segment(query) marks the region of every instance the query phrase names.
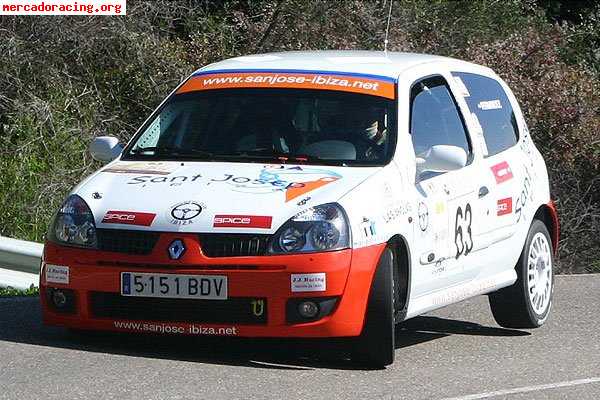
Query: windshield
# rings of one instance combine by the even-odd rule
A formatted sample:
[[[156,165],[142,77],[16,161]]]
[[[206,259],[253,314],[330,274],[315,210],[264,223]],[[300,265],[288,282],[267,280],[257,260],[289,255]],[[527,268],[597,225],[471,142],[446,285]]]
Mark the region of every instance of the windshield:
[[[394,100],[377,96],[338,91],[320,90],[261,88],[246,89],[222,89],[191,92],[176,94],[167,102],[126,150],[123,159],[128,160],[194,160],[248,162],[302,162],[312,164],[358,165],[383,165],[388,163],[392,156],[396,139],[396,113]]]

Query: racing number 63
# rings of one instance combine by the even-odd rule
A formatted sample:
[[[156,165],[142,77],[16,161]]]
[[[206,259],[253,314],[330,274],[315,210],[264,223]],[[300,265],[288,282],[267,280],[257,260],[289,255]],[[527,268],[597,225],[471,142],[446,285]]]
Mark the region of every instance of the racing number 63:
[[[467,256],[471,251],[473,247],[471,223],[472,225],[472,212],[471,205],[467,203],[464,210],[464,214],[461,205],[457,209],[455,221],[455,236],[456,254],[455,258],[458,259],[462,255]],[[462,227],[466,227],[466,234],[465,234]]]

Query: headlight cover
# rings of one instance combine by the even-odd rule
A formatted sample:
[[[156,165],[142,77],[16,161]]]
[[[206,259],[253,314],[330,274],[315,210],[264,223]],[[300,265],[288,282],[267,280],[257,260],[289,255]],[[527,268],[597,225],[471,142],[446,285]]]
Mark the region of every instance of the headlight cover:
[[[337,203],[328,203],[307,209],[296,215],[285,223],[274,235],[269,246],[269,254],[286,254],[329,251],[348,248],[350,243],[350,234],[349,227],[345,213]]]
[[[50,227],[48,234],[48,240],[60,244],[78,247],[93,248],[97,248],[96,228],[92,212],[89,207],[83,199],[77,195],[70,195],[65,201],[57,213]]]

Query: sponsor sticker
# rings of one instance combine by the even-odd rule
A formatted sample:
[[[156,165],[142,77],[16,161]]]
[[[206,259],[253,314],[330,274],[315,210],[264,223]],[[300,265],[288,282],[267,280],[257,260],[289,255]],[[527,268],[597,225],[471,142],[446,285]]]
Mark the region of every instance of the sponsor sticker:
[[[264,315],[266,307],[264,299],[256,299],[251,301],[252,311],[253,315],[257,317],[260,317]]]
[[[123,163],[121,162],[104,169],[101,172],[128,174],[139,174],[162,175],[168,175],[175,170],[176,166],[170,163],[156,162],[145,162]]]
[[[195,182],[199,179],[202,178],[202,174],[194,174],[196,175],[185,176],[187,175],[165,176],[161,176],[155,177],[147,175],[142,175],[131,178],[127,183],[129,185],[139,185],[144,188],[147,184],[168,184],[168,186],[182,186],[191,182]]]
[[[427,230],[429,222],[429,215],[428,208],[426,204],[422,202],[420,202],[418,209],[419,226],[421,230],[423,232]]]
[[[332,90],[373,95],[391,99],[395,99],[395,79],[382,76],[327,72],[319,73],[307,71],[274,70],[276,71],[221,71],[201,72],[192,77],[178,90],[177,94],[213,89],[236,88],[287,88]]]
[[[372,243],[376,240],[377,235],[376,222],[366,217],[363,217],[362,222],[358,226],[358,234],[354,236],[357,241],[355,242],[357,246],[364,246],[368,245]]]
[[[495,289],[498,284],[498,278],[490,279],[492,278],[481,281],[476,281],[450,288],[437,295],[431,299],[431,304],[436,305],[441,305],[448,304],[460,301],[473,296],[477,294],[484,293],[492,289]]]
[[[186,201],[184,202],[178,203],[172,206],[169,215],[171,224],[176,225],[188,225],[196,222],[196,219],[206,207],[204,204],[198,203],[194,201]]]
[[[497,164],[491,167],[493,173],[497,184],[500,184],[512,179],[513,178],[513,174],[511,170],[510,165],[505,161]]]
[[[470,95],[469,91],[464,83],[461,78],[457,76],[453,76],[453,78],[458,88],[459,92],[462,97],[470,97]]]
[[[445,211],[445,203],[443,202],[437,202],[435,205],[435,210],[436,214],[443,214]]]
[[[258,177],[250,177],[236,176],[232,174],[224,174],[222,179],[211,179],[210,184],[230,184],[233,191],[256,194],[261,194],[275,192],[285,192],[285,202],[291,201],[301,196],[305,197],[310,192],[324,186],[334,182],[343,177],[333,171],[315,168],[306,168],[298,166],[291,167],[283,165],[279,166],[269,165],[265,165],[260,172]]]
[[[443,273],[446,272],[446,264],[443,262],[446,260],[442,259],[438,259],[435,264],[435,266],[432,271],[432,275],[438,275]]]
[[[146,226],[150,226],[155,218],[156,214],[152,213],[139,212],[123,211],[117,211],[111,210],[106,213],[102,220],[102,223],[112,223],[132,225]]]
[[[298,205],[305,205],[310,199],[308,193],[340,180],[342,176],[334,171],[316,168],[306,168],[298,166],[277,165],[266,165],[259,171],[257,176],[242,176],[229,173],[224,173],[217,176],[205,176],[199,173],[188,175],[154,176],[150,175],[140,175],[129,178],[125,184],[140,187],[145,187],[153,185],[179,186],[199,184],[204,185],[229,185],[232,191],[253,194],[265,194],[277,192],[285,193],[285,203],[300,198]],[[150,174],[149,170],[144,172]]]
[[[213,222],[213,227],[218,228],[254,228],[271,229],[272,217],[270,216],[237,215],[215,215]]]
[[[69,284],[69,267],[49,264],[46,264],[46,283],[50,283]]]
[[[504,198],[506,199],[501,199],[497,201],[497,215],[500,216],[511,214],[513,209],[513,205],[512,198]]]
[[[326,273],[312,273],[308,274],[291,274],[291,292],[303,292],[322,291],[326,291]]]
[[[238,327],[234,326],[205,326],[193,324],[169,323],[154,323],[135,321],[121,321],[115,320],[113,323],[114,327],[120,330],[124,330],[155,333],[166,334],[205,335],[234,336],[238,335],[239,331]]]
[[[520,193],[515,199],[515,213],[517,217],[517,223],[520,222],[524,214],[526,206],[533,200],[533,194],[534,196],[533,187],[533,183],[531,175],[529,169],[525,166],[524,170],[526,174],[524,178],[522,188]]]
[[[307,204],[311,199],[311,198],[312,197],[308,196],[298,202],[297,205],[299,206],[303,206]]]
[[[491,110],[502,109],[502,105],[500,100],[498,99],[499,100],[482,101],[478,103],[478,108],[482,110]]]
[[[400,202],[395,202],[386,208],[382,217],[385,223],[390,223],[394,221],[400,217],[408,214],[412,212],[412,207],[410,203],[406,201],[398,201]]]

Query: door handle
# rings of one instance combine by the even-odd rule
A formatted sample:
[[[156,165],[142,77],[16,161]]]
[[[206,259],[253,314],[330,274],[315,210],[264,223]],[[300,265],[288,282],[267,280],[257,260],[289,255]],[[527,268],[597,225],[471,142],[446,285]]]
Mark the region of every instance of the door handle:
[[[479,190],[479,195],[478,193],[479,198],[482,198],[489,194],[489,191],[487,187],[486,186],[482,186]]]

